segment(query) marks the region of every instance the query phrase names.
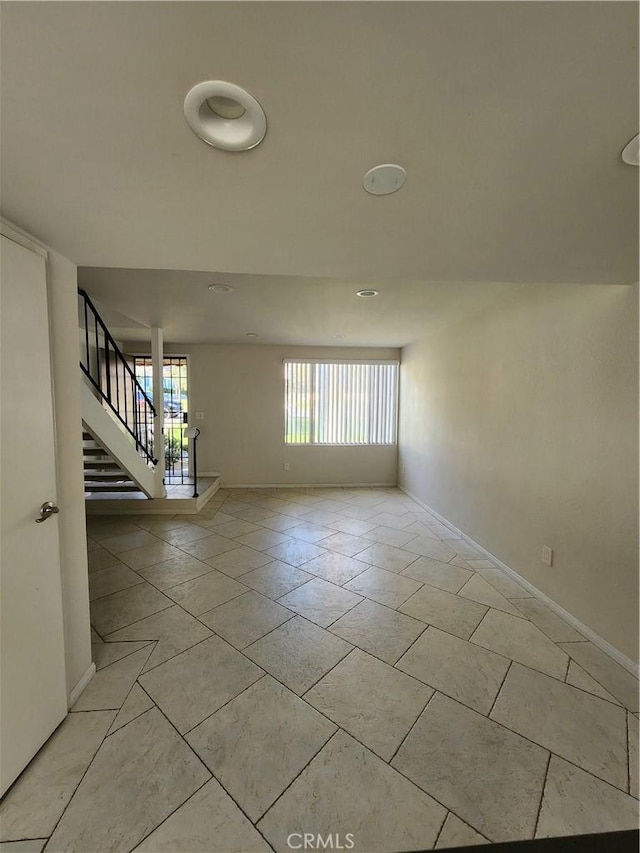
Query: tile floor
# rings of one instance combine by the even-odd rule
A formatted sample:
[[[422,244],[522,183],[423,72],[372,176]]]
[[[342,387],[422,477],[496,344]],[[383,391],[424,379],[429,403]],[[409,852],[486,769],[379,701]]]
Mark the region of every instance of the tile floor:
[[[66,719],[0,804],[0,851],[98,853],[105,851],[247,853],[290,850],[287,839],[294,833],[333,834],[334,843],[351,832],[356,851],[389,853],[638,827],[638,685],[635,679],[488,560],[397,489],[337,489],[221,491],[197,516],[90,517],[88,521],[93,648],[97,673]]]

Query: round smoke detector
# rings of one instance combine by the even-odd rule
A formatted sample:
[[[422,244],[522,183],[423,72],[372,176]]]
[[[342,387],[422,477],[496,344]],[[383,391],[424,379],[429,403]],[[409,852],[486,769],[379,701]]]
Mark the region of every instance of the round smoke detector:
[[[206,81],[196,85],[187,93],[184,103],[184,113],[189,126],[203,141],[216,148],[232,151],[244,151],[255,147],[264,139],[267,127],[266,116],[260,104],[253,96],[237,85],[223,81]]]
[[[395,164],[382,164],[372,168],[364,174],[363,183],[364,189],[368,192],[375,195],[383,195],[390,194],[397,191],[403,186],[406,176],[406,172],[404,168]]]

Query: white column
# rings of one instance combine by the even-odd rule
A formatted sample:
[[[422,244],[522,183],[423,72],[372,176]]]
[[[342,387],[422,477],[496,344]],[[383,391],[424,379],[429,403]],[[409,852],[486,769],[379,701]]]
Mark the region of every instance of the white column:
[[[166,497],[166,489],[163,483],[165,470],[164,447],[164,422],[163,399],[164,395],[163,388],[163,329],[153,327],[151,331],[151,350],[153,373],[153,401],[156,414],[154,425],[154,455],[159,459],[155,469],[155,479],[154,498]]]

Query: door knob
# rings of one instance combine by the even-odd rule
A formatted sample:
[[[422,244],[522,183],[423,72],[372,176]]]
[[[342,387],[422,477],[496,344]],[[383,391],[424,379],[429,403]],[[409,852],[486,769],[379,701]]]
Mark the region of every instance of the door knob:
[[[52,501],[48,501],[43,503],[40,509],[40,517],[35,519],[36,523],[41,523],[49,518],[51,515],[59,513],[59,507],[55,505]]]

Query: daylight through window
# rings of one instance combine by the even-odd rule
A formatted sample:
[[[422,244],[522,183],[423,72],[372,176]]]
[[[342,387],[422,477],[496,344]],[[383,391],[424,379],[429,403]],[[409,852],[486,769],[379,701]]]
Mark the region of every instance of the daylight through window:
[[[398,362],[355,362],[286,360],[284,364],[285,386],[285,444],[346,445],[387,445],[396,443],[398,384]]]

